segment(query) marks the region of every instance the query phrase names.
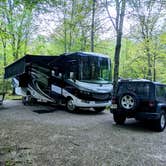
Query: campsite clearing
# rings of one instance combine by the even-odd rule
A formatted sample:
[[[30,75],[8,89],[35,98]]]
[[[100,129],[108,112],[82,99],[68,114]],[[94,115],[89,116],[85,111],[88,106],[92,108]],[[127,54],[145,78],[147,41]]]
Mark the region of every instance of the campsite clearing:
[[[86,111],[81,111],[81,113],[69,113],[65,111],[63,107],[58,107],[45,105],[27,106],[23,105],[20,100],[6,100],[0,108],[0,165],[28,165],[37,166],[41,165],[50,166],[66,165],[95,166],[126,165],[165,165],[166,161],[165,152],[166,154],[166,132],[158,133],[151,131],[148,126],[134,120],[128,120],[124,126],[117,126],[113,121],[112,115],[106,110],[99,114]]]

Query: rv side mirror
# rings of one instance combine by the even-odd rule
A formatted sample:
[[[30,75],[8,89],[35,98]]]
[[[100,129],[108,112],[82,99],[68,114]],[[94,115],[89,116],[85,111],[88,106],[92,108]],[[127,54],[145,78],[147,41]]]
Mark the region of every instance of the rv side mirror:
[[[59,78],[62,78],[62,73],[59,73]]]
[[[55,76],[55,71],[53,69],[51,72],[52,77],[53,76]]]
[[[74,77],[74,72],[70,72],[70,79],[72,79],[73,81]]]

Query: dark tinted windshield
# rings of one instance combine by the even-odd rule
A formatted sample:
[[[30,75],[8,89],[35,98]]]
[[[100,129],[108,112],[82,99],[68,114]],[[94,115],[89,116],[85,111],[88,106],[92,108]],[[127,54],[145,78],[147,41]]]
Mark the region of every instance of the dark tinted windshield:
[[[95,56],[81,57],[80,70],[80,78],[79,76],[80,81],[90,82],[99,83],[110,83],[111,81],[111,63],[109,58]]]

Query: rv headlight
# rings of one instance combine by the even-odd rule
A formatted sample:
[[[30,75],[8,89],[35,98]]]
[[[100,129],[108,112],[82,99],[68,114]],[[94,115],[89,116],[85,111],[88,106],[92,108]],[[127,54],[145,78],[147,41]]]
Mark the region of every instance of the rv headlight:
[[[90,95],[90,92],[86,91],[82,91],[81,89],[80,93],[86,95]]]

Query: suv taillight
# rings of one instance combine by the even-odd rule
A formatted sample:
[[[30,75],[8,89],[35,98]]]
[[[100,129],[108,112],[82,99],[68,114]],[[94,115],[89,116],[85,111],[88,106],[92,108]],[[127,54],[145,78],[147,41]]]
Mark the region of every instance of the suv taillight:
[[[149,107],[154,107],[155,105],[155,101],[149,101]]]
[[[116,104],[116,97],[114,95],[112,98],[112,104]]]

